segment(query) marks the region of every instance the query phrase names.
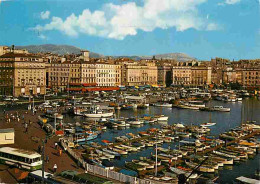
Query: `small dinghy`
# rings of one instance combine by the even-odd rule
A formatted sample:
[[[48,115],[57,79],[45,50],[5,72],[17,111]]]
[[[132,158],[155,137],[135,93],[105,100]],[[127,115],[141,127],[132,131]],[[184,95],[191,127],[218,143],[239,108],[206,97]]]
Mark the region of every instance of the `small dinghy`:
[[[206,127],[208,127],[213,126],[217,123],[204,123],[199,126]]]

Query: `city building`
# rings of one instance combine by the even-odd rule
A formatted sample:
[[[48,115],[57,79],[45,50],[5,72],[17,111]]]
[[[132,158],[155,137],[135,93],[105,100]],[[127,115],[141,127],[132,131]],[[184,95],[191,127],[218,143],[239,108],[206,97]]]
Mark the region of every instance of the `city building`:
[[[22,54],[29,54],[29,52],[27,50],[23,49],[15,49],[15,47],[13,44],[11,48],[10,48],[7,46],[0,46],[0,56],[5,54],[8,53],[13,52],[11,53]]]
[[[15,133],[14,128],[9,128],[5,129],[0,129],[0,145],[10,144],[14,144],[15,140]]]
[[[170,63],[164,63],[159,65],[158,66],[158,85],[166,87],[170,86],[173,82],[173,80],[172,67]]]
[[[194,61],[192,62],[181,62],[177,63],[177,65],[172,67],[172,85],[177,86],[202,86],[211,84],[211,68],[207,63],[203,62],[198,62]]]
[[[44,59],[36,55],[30,54],[18,54],[11,52],[0,56],[0,68],[1,72],[0,77],[0,94],[5,95],[11,95],[15,96],[26,95],[32,95],[45,94],[46,90],[46,75],[45,64]]]
[[[191,66],[183,65],[185,66],[173,66],[172,69],[172,85],[177,86],[186,86],[191,85]]]
[[[124,64],[122,68],[122,85],[127,86],[134,86],[153,85],[157,85],[158,78],[158,70],[156,65],[152,62],[148,62],[145,64],[147,65],[134,63]]]

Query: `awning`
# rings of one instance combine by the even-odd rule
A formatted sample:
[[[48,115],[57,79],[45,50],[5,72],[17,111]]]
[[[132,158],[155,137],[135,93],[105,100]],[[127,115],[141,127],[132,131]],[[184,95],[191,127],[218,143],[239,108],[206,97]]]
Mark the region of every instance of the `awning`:
[[[82,84],[84,87],[93,86],[97,86],[97,83],[82,83]]]
[[[88,88],[83,90],[90,91],[111,91],[118,90],[121,88],[117,87],[96,87],[92,88]]]

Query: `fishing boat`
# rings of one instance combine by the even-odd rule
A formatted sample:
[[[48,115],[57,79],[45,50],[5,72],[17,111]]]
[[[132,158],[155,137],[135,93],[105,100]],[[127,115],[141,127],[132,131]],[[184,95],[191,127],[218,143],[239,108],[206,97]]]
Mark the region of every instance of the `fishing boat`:
[[[215,106],[211,109],[214,111],[228,112],[230,112],[230,108],[225,108],[222,106]]]
[[[126,124],[127,123],[131,125],[142,125],[140,124],[144,123],[136,118],[129,118],[126,120]]]
[[[116,157],[120,157],[121,155],[119,153],[106,148],[105,148],[103,149],[102,150],[102,151],[110,154],[110,155],[114,155]]]
[[[127,168],[128,168],[135,171],[141,171],[146,170],[146,167],[141,165],[135,164],[137,163],[129,162],[125,162],[126,169]]]
[[[153,106],[160,107],[172,107],[172,104],[166,103],[157,103]]]
[[[112,117],[114,113],[112,112],[107,112],[103,110],[101,110],[98,106],[94,106],[92,107],[87,111],[83,113],[84,116],[88,118],[103,118]]]
[[[115,147],[113,147],[112,150],[120,154],[121,155],[127,155],[128,153],[129,152]]]
[[[77,143],[81,143],[79,142],[83,143],[87,141],[89,141],[97,138],[98,134],[97,132],[87,131],[89,132],[81,133],[76,133],[75,135],[74,142]]]
[[[216,170],[212,167],[207,166],[203,165],[201,166],[197,169],[201,172],[208,173],[214,173],[215,171]],[[185,164],[190,167],[194,169],[195,168],[198,166],[194,163],[192,162],[189,162],[185,161]]]
[[[63,119],[63,115],[59,113],[54,112],[49,110],[47,110],[46,115],[46,117],[53,119],[56,119],[54,118],[61,120]]]
[[[158,116],[153,117],[157,119],[157,121],[168,121],[168,116],[160,115],[156,115]]]
[[[199,126],[205,127],[208,127],[216,125],[216,123],[211,123],[207,122],[209,123],[204,123]]]
[[[196,179],[198,176],[198,174],[194,173],[193,174],[191,169],[189,169],[182,167],[177,167],[179,168],[175,167],[170,167],[170,170],[174,173],[178,175],[183,174],[187,177],[189,176],[190,179]]]

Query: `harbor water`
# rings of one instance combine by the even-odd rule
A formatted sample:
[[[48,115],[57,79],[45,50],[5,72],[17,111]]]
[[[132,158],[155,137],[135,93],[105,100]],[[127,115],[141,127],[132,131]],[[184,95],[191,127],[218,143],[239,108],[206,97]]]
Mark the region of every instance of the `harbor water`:
[[[242,121],[248,121],[255,120],[259,125],[260,121],[260,100],[253,98],[244,99],[242,102],[231,102],[227,103],[219,101],[214,101],[208,102],[207,106],[222,106],[231,108],[231,112],[212,112],[193,110],[162,107],[157,107],[151,106],[145,110],[141,109],[133,110],[126,110],[116,111],[116,117],[141,117],[146,114],[157,115],[162,114],[169,117],[168,124],[179,123],[186,125],[199,125],[203,123],[210,122],[216,123],[216,125],[211,127],[211,135],[218,137],[219,134],[229,130],[240,125]],[[253,160],[249,160],[238,165],[235,165],[229,170],[224,169],[219,171],[219,179],[215,182],[222,183],[231,183],[237,177],[242,176],[240,175],[247,176],[252,175],[259,167],[259,153]],[[120,136],[126,135],[126,133],[132,133],[137,134],[138,132],[147,130],[149,128],[155,127],[159,127],[163,124],[158,123],[153,125],[145,124],[139,127],[132,127],[125,129],[109,129],[101,134],[94,142],[102,143],[101,140],[108,140],[114,142],[114,138]],[[153,147],[142,150],[137,153],[130,153],[127,157],[123,157],[119,160],[114,160],[114,165],[123,168],[125,161],[130,161],[133,159],[137,159],[140,157],[150,157],[151,153],[154,153],[155,151]],[[92,121],[83,117],[66,115],[64,121],[68,123],[90,121]],[[169,147],[174,148],[178,148],[178,143],[165,143],[161,146],[167,148]]]
[[[244,121],[249,121],[253,120],[260,124],[260,101],[256,98],[247,98],[240,102],[230,102],[226,103],[221,101],[211,101],[205,106],[222,106],[231,108],[231,112],[211,112],[195,110],[151,106],[146,109],[128,110],[124,110],[116,111],[116,117],[141,117],[146,114],[155,115],[160,115],[162,114],[169,117],[168,122],[163,124],[166,124],[181,123],[185,125],[199,125],[208,122],[213,122],[217,124],[211,127],[211,135],[218,137],[219,134],[238,126]],[[232,166],[232,168],[221,170],[219,170],[219,177],[216,183],[230,183],[240,176],[248,176],[253,175],[256,170],[260,168],[260,155],[258,154],[254,159],[248,160],[237,165]],[[124,129],[108,129],[104,132],[96,139],[92,141],[95,142],[102,143],[102,140],[108,140],[114,142],[116,137],[125,135],[128,133],[132,133],[136,134],[149,128],[155,127],[159,128],[162,124],[156,123],[157,124],[145,124],[139,127],[132,127]],[[126,157],[122,157],[113,161],[115,166],[123,168],[125,164],[125,161],[130,161],[133,159],[137,159],[140,157],[150,157],[151,153],[156,152],[152,146],[139,152],[130,154]],[[80,116],[76,116],[64,115],[63,123],[69,123],[74,124],[75,122],[94,121]],[[0,106],[0,110],[14,110],[25,109],[28,105],[20,105],[18,106],[8,107]],[[178,143],[175,142],[171,143],[164,143],[161,147],[167,148],[169,147],[174,148],[178,148]]]

